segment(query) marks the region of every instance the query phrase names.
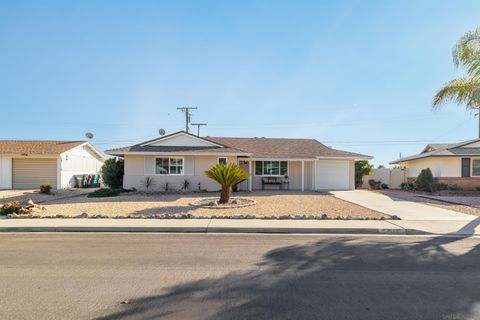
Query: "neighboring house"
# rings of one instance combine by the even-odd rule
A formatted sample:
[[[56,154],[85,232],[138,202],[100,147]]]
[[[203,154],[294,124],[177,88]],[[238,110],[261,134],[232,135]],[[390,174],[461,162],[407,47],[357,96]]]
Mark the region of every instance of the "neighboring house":
[[[354,189],[354,161],[361,159],[371,159],[370,156],[332,149],[313,139],[241,138],[215,137],[200,137],[181,131],[128,147],[107,150],[107,154],[124,157],[125,163],[124,188],[144,189],[144,184],[146,177],[152,177],[155,185],[155,189],[160,190],[168,183],[170,189],[181,189],[186,179],[191,190],[201,189],[215,192],[220,186],[215,182],[204,175],[205,171],[220,162],[237,164],[247,172],[251,173],[250,178],[239,185],[239,190],[249,190],[262,189],[262,180],[268,177],[270,182],[275,181],[281,182],[282,189],[299,190],[318,190],[332,189],[343,190]],[[268,184],[269,188],[281,187]]]
[[[98,173],[103,163],[106,159],[105,155],[94,148],[90,143],[83,141],[52,141],[30,140],[0,140],[0,189],[38,189],[42,183],[49,183],[54,189],[74,187],[75,183],[74,176],[84,174],[94,174]]]
[[[420,154],[415,155],[402,158],[390,163],[397,164],[404,168],[406,177],[410,181],[414,180],[420,173],[422,169],[430,168],[434,177],[440,183],[445,183],[451,185],[457,185],[465,189],[474,189],[480,186],[480,139],[476,139],[455,144],[430,144],[426,146]]]

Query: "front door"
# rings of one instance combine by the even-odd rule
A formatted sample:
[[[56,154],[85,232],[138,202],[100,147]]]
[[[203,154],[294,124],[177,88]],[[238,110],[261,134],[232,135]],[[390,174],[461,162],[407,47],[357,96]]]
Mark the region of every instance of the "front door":
[[[249,172],[249,166],[248,161],[240,160],[238,160],[238,166],[246,172]],[[248,191],[248,179],[239,184],[238,187],[238,191]]]

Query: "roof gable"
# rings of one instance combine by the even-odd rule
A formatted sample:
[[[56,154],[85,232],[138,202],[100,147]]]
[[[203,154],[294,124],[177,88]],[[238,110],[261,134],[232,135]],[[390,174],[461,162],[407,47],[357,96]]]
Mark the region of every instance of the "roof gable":
[[[475,140],[467,144],[464,144],[460,146],[456,146],[458,147],[465,148],[480,148],[480,139],[476,139],[478,140]]]
[[[176,133],[145,142],[140,145],[143,146],[166,147],[224,147],[221,145],[213,142],[203,138],[181,131]]]

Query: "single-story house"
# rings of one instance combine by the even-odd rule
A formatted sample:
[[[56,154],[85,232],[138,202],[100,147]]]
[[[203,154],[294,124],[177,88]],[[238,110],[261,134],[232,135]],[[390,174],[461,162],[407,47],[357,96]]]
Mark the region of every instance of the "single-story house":
[[[125,162],[124,188],[145,189],[146,178],[150,176],[157,190],[165,189],[167,183],[170,189],[181,189],[187,180],[190,190],[201,190],[216,191],[221,186],[204,175],[205,171],[218,163],[235,163],[252,175],[237,188],[242,191],[270,188],[297,190],[321,190],[329,189],[346,190],[355,188],[354,177],[354,160],[371,159],[370,156],[330,148],[313,139],[246,138],[220,137],[201,137],[181,131],[131,146],[107,150],[107,154],[123,157]]]
[[[98,173],[106,158],[104,154],[93,147],[89,142],[83,141],[55,141],[33,140],[0,140],[0,189],[35,189],[39,188],[41,184],[48,183],[55,189],[73,187],[75,183],[74,176],[84,174],[94,174]]]
[[[429,144],[419,154],[401,158],[390,163],[400,165],[405,171],[405,175],[408,181],[413,181],[420,173],[422,169],[430,168],[434,177],[437,182],[452,185],[456,185],[466,189],[474,189],[480,186],[480,139],[476,139],[454,144]]]

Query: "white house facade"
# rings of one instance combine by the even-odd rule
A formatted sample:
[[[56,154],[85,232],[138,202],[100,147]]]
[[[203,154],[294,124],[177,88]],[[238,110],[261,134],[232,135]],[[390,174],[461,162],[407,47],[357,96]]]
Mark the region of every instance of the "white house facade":
[[[148,176],[154,183],[149,187],[155,190],[178,189],[217,191],[220,187],[216,182],[206,177],[204,172],[218,163],[234,163],[250,174],[249,178],[236,187],[241,191],[248,191],[264,189],[299,190],[349,190],[355,188],[354,177],[354,160],[372,159],[368,156],[330,148],[313,139],[243,138],[219,137],[200,137],[181,131],[132,146],[107,150],[108,154],[125,158],[124,188],[145,189],[145,182]]]
[[[55,189],[75,187],[75,175],[97,174],[106,159],[105,155],[94,148],[90,143],[83,141],[52,141],[30,140],[0,140],[0,189],[38,189],[41,184],[48,183]]]

